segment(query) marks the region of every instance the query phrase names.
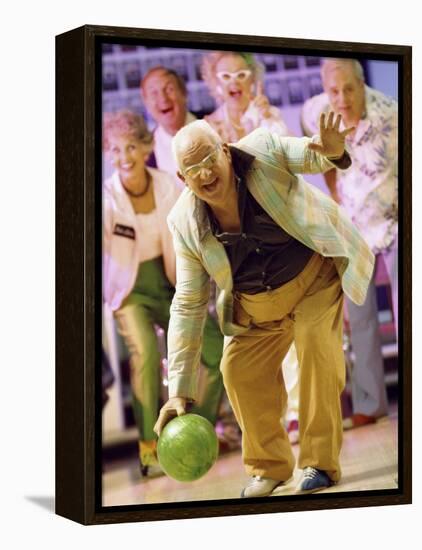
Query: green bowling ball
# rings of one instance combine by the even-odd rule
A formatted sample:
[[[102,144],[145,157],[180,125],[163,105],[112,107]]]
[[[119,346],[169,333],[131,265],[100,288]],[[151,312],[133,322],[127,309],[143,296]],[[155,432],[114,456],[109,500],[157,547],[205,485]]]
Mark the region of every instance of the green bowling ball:
[[[157,449],[158,460],[163,471],[170,477],[178,481],[185,482],[197,480],[206,474],[216,461],[218,456],[218,440],[213,426],[207,419],[195,414],[185,414],[171,420],[164,428],[158,440]]]

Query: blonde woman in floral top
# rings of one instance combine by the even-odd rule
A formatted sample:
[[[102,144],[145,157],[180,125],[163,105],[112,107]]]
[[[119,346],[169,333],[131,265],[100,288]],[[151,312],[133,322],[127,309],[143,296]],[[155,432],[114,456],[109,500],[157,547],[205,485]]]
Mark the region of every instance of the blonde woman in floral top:
[[[306,135],[318,133],[319,115],[332,109],[342,115],[345,127],[353,126],[357,129],[346,137],[346,145],[352,159],[352,167],[347,171],[334,170],[326,174],[327,185],[334,199],[342,205],[377,257],[377,262],[382,255],[389,277],[392,293],[396,333],[398,328],[397,234],[398,230],[398,111],[396,101],[365,85],[362,68],[357,61],[348,59],[328,59],[323,63],[321,73],[325,92],[308,100],[303,107],[302,124]],[[348,301],[352,346],[356,357],[353,371],[352,392],[354,415],[345,421],[345,428],[360,426],[388,413],[388,404],[384,378],[384,370],[379,333],[375,283],[372,279],[365,304],[360,307]]]
[[[278,108],[271,106],[268,99],[263,93],[262,81],[263,69],[252,54],[237,52],[220,52],[212,52],[204,57],[201,68],[202,76],[218,106],[214,112],[204,118],[218,133],[224,142],[235,142],[257,128],[265,128],[283,136],[289,135],[289,131]]]

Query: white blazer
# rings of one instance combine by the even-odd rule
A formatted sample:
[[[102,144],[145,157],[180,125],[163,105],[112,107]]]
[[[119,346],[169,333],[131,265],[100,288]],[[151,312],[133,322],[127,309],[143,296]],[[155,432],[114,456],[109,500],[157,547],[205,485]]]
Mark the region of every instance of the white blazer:
[[[103,185],[103,298],[112,311],[117,310],[126,296],[130,293],[135,283],[139,265],[136,252],[138,243],[142,243],[142,237],[137,229],[136,216],[134,209],[116,171]],[[171,236],[166,221],[167,216],[175,203],[180,193],[172,177],[166,173],[152,168],[146,168],[152,177],[153,189],[159,224],[165,272],[170,282],[175,286],[175,255]]]

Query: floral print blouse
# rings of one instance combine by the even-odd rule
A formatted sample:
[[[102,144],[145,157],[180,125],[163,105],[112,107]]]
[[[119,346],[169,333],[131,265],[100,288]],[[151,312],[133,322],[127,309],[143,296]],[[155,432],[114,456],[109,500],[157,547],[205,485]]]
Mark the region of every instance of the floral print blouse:
[[[365,85],[366,112],[354,132],[346,138],[346,146],[352,160],[352,165],[349,170],[341,171],[337,170],[337,188],[343,207],[362,234],[374,253],[380,252],[391,246],[397,235],[398,209],[398,110],[396,101]],[[305,102],[302,113],[302,124],[305,134],[310,135],[318,133],[320,112],[329,112],[329,102],[327,94],[324,93],[313,97]]]
[[[228,114],[227,108],[224,103],[212,113],[204,118],[217,132],[224,142],[235,142],[257,128],[263,128],[283,136],[288,136],[290,132],[282,117],[280,109],[270,105],[270,115],[267,119],[262,117],[251,101],[248,108],[241,119],[241,127],[243,133],[239,134],[233,125]]]

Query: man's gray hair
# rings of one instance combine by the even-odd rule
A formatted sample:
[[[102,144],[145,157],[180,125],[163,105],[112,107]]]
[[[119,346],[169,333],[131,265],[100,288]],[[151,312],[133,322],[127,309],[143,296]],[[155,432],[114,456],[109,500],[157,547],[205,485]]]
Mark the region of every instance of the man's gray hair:
[[[354,74],[359,81],[364,81],[364,74],[362,66],[359,61],[354,59],[344,58],[324,58],[321,68],[321,74],[323,83],[329,70],[335,68],[351,68]]]
[[[213,143],[217,144],[222,143],[222,140],[218,133],[204,120],[195,120],[180,129],[175,135],[172,140],[172,152],[177,164],[180,169],[178,155],[182,143],[185,145],[189,140],[193,141],[192,135],[199,131],[203,134],[208,136]]]

